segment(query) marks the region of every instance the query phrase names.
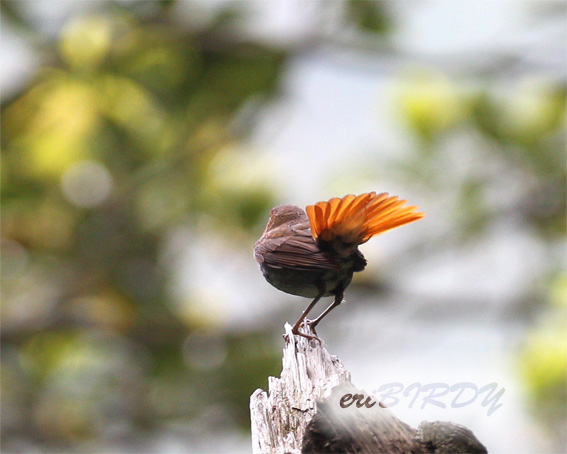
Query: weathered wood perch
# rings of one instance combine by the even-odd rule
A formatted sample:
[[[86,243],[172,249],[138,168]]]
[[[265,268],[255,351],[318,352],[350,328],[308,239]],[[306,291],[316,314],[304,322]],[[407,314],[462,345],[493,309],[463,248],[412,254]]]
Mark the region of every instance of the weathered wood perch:
[[[280,378],[268,377],[268,392],[258,389],[252,395],[250,401],[253,452],[262,454],[307,453],[389,453],[394,454],[451,453],[487,453],[486,449],[466,427],[446,422],[423,422],[415,429],[396,418],[389,409],[364,398],[352,404],[356,394],[370,396],[352,385],[350,374],[337,357],[331,355],[317,342],[291,334],[291,325],[285,324],[286,339],[283,354],[283,369]]]

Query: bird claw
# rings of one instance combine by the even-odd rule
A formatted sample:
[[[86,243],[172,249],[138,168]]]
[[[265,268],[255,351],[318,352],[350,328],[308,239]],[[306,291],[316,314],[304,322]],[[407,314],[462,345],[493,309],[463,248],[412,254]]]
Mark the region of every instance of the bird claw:
[[[300,332],[296,333],[294,333],[302,337],[304,337],[308,339],[309,340],[314,340],[318,341],[320,345],[322,345],[322,341],[319,337],[311,335],[310,335]]]
[[[307,328],[308,327],[314,335],[317,335],[317,333],[315,328],[317,324],[314,320],[306,319],[304,322]]]
[[[306,319],[303,324],[307,327],[308,326],[315,335],[312,335],[304,333],[298,330],[292,330],[293,335],[299,335],[299,336],[307,338],[309,340],[314,340],[318,341],[321,346],[322,344],[322,340],[315,334],[317,334],[315,330],[311,328],[310,324],[312,321]]]

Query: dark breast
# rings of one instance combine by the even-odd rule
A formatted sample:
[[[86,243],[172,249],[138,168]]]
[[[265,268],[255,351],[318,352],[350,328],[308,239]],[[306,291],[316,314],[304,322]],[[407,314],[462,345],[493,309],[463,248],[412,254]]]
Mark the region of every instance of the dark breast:
[[[278,268],[268,265],[260,265],[264,278],[272,285],[278,289],[287,293],[300,296],[314,298],[323,290],[323,296],[333,295],[338,291],[343,291],[351,282],[354,270],[350,267],[339,271],[326,270],[322,271],[314,271],[298,270],[287,267]]]

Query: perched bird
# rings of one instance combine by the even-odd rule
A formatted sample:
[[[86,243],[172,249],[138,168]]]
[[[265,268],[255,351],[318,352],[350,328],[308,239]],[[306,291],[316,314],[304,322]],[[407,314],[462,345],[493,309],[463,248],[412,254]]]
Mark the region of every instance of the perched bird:
[[[343,301],[344,293],[352,279],[353,273],[364,270],[367,262],[358,247],[373,236],[420,219],[425,215],[414,206],[407,206],[405,200],[383,193],[370,192],[356,196],[352,194],[307,206],[306,211],[294,205],[281,205],[272,209],[265,231],[254,247],[254,255],[266,280],[278,289],[288,293],[314,299],[303,312],[292,329],[292,333],[311,339],[320,339],[298,331],[308,314],[322,297],[334,295],[334,302],[315,319],[306,321],[314,333],[316,325],[333,309]]]

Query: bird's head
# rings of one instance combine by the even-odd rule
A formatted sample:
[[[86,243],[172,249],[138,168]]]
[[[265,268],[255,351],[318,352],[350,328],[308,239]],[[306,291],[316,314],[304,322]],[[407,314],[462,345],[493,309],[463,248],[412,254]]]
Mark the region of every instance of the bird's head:
[[[285,224],[294,224],[298,222],[298,221],[307,220],[307,215],[303,209],[294,205],[288,204],[286,205],[281,205],[276,207],[271,210],[268,222],[266,227],[265,232],[267,232],[275,228]]]

